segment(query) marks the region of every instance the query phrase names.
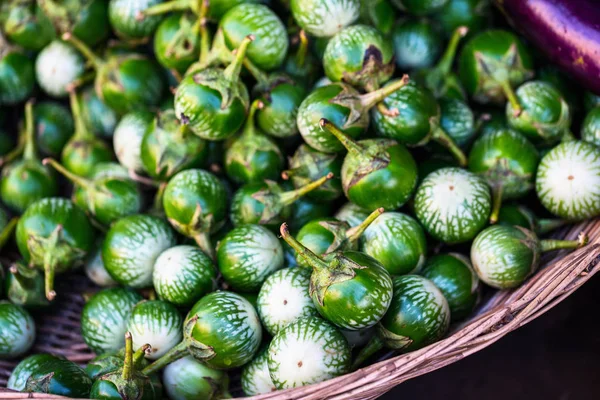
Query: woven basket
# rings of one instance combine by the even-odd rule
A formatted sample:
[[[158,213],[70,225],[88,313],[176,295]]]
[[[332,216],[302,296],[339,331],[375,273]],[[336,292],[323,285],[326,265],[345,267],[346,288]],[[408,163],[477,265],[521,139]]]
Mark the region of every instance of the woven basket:
[[[591,242],[584,248],[571,252],[563,251],[544,257],[542,269],[519,288],[509,291],[498,291],[484,301],[474,316],[459,326],[455,326],[445,339],[419,350],[382,361],[347,375],[314,385],[266,394],[249,398],[253,400],[270,400],[375,399],[406,380],[422,375],[455,362],[492,344],[507,334],[543,314],[579,288],[598,271],[600,259],[600,219],[576,225],[559,233],[555,237],[574,240],[581,231],[587,233]],[[38,324],[38,338],[33,351],[59,354],[77,362],[86,362],[94,356],[83,342],[79,333],[79,315],[84,302],[81,293],[93,289],[84,276],[74,275],[59,280],[60,301],[51,311],[35,317]],[[6,389],[0,389],[0,399],[59,399],[61,396],[12,392]],[[15,362],[0,362],[0,384],[4,386]]]

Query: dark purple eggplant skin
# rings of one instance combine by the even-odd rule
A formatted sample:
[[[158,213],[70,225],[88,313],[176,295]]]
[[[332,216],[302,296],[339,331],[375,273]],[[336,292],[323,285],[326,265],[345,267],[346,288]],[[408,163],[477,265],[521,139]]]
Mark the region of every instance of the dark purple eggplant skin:
[[[542,51],[551,60],[573,76],[584,86],[595,93],[600,95],[600,0],[494,0],[498,6],[507,17],[510,23]]]

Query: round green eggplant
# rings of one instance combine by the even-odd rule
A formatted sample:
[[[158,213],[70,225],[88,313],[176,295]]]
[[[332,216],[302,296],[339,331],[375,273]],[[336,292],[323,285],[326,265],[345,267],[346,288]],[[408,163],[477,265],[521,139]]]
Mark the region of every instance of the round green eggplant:
[[[0,359],[10,359],[18,357],[26,353],[32,347],[35,337],[35,322],[31,316],[22,306],[11,303],[7,301],[0,301],[0,332],[2,339],[0,342]]]
[[[0,104],[5,105],[9,105],[16,104],[28,98],[32,92],[36,81],[35,77],[33,61],[20,51],[9,47],[0,39],[1,48],[0,51]]]
[[[530,209],[522,205],[514,204],[506,204],[501,207],[498,218],[498,224],[510,226],[519,226],[532,231],[539,235],[542,235],[564,226],[569,222],[563,219],[541,218],[537,217]]]
[[[203,252],[195,246],[179,245],[163,251],[155,261],[153,273],[153,284],[159,298],[178,306],[191,306],[204,295],[213,291],[216,285],[217,271],[211,259]]]
[[[534,186],[535,175],[540,159],[538,151],[532,143],[519,133],[510,129],[500,129],[483,135],[476,140],[469,155],[469,170],[483,177],[491,188],[493,205],[490,220],[492,224],[497,222],[502,201],[521,198],[529,193]]]
[[[167,302],[160,300],[141,301],[132,309],[127,326],[127,331],[131,333],[133,340],[133,347],[138,348],[147,343],[151,346],[145,357],[151,360],[155,360],[161,357],[179,343],[182,339],[182,328],[183,318],[175,306]]]
[[[385,268],[391,276],[418,273],[424,264],[427,250],[427,243],[424,231],[420,224],[413,217],[397,212],[386,212],[379,216],[365,231],[362,237],[360,250],[380,262]]]
[[[171,225],[180,233],[194,240],[198,245],[209,257],[214,258],[214,248],[210,241],[210,234],[215,232],[221,228],[225,222],[227,211],[227,193],[224,185],[217,177],[206,171],[198,169],[188,169],[180,172],[169,181],[164,191],[163,202],[164,211]]]
[[[57,2],[53,0],[40,0],[39,3],[44,12],[59,32],[71,32],[87,44],[91,46],[97,45],[105,40],[109,34],[110,30],[108,15],[108,6],[106,0],[74,0],[61,2]]]
[[[346,222],[352,227],[360,225],[369,215],[369,211],[362,208],[353,203],[349,202],[343,205],[334,215],[335,219]]]
[[[254,359],[243,368],[241,376],[241,383],[242,389],[247,396],[251,396],[269,393],[273,392],[277,390],[270,376],[268,364],[268,346],[265,346]]]
[[[164,0],[139,0],[132,2],[128,0],[110,0],[108,8],[110,24],[113,30],[120,38],[127,39],[140,39],[148,37],[153,33],[160,23],[163,18],[161,15],[153,16],[146,16],[143,18],[139,18],[140,13],[154,5],[159,4]]]
[[[97,286],[104,287],[116,286],[118,284],[109,274],[104,265],[102,258],[102,245],[104,238],[98,241],[98,244],[94,250],[90,252],[85,262],[84,268],[86,276]]]
[[[26,392],[43,393],[75,398],[88,398],[92,384],[92,380],[87,375],[83,369],[73,362],[63,358],[46,355],[47,357],[39,357],[33,360],[30,358],[23,361],[23,363],[27,363],[23,370],[18,371],[22,374],[28,374],[22,391]]]
[[[391,77],[394,71],[394,49],[391,43],[387,40],[374,27],[363,25],[354,25],[344,29],[331,38],[328,43],[323,58],[323,65],[326,76],[333,82],[344,82],[356,87],[364,88],[370,91],[377,89]]]
[[[79,99],[82,116],[86,124],[96,136],[107,138],[112,138],[118,121],[118,116],[115,111],[106,105],[96,92],[94,87],[90,85],[82,91]]]
[[[201,21],[196,15],[188,12],[171,14],[161,22],[156,31],[153,39],[154,53],[158,62],[165,68],[174,70],[181,74],[185,72],[189,66],[198,60],[200,52],[200,36],[199,34]]]
[[[416,187],[418,178],[416,162],[405,146],[393,140],[385,139],[368,139],[356,142],[344,133],[336,126],[323,118],[320,123],[321,127],[339,140],[348,151],[343,163],[341,173],[342,186],[344,193],[349,200],[361,207],[368,209],[383,208],[393,210],[402,206],[410,199]]]
[[[283,74],[274,74],[264,78],[264,82],[259,83],[255,89],[259,98],[264,106],[256,111],[256,123],[259,129],[271,136],[278,138],[287,138],[297,135],[299,131],[296,123],[298,110],[300,105],[306,96],[305,89],[302,85]]]
[[[292,15],[297,24],[308,33],[313,36],[320,38],[325,38],[333,36],[347,26],[351,25],[359,18],[360,12],[360,0],[290,0],[289,4]]]
[[[259,109],[264,108],[264,103],[260,100],[255,100],[252,104],[244,127],[240,136],[235,139],[227,150],[225,154],[224,166],[227,174],[230,179],[237,183],[244,184],[252,182],[260,182],[266,179],[275,180],[279,177],[284,164],[283,154],[276,143],[257,129],[255,123],[255,115]]]
[[[137,214],[125,217],[115,222],[110,228],[103,243],[102,256],[106,269],[113,279],[122,285],[137,288],[143,288],[152,286],[152,274],[155,262],[159,255],[165,250],[176,245],[176,235],[167,222],[155,216]]]
[[[415,213],[419,221],[428,233],[436,239],[449,244],[466,242],[474,238],[487,224],[492,207],[490,189],[483,179],[474,173],[458,168],[443,168],[432,173],[425,178],[417,190],[414,199],[414,205]]]
[[[44,276],[39,270],[28,268],[23,262],[18,261],[10,266],[9,271],[6,277],[6,296],[11,303],[31,309],[47,307],[50,303],[45,294],[45,289]]]
[[[577,240],[539,240],[534,232],[521,227],[496,225],[486,228],[474,240],[471,249],[471,260],[475,271],[480,279],[489,286],[500,289],[506,289],[518,287],[538,269],[542,252],[560,249],[572,249],[581,247],[587,244],[588,239],[586,235],[582,233]]]
[[[82,336],[86,344],[97,354],[102,354],[119,350],[124,346],[125,342],[124,337],[127,330],[127,324],[131,313],[135,305],[139,302],[143,300],[142,296],[132,290],[124,288],[117,287],[102,290],[98,292],[89,299],[82,310],[81,319],[81,330]]]
[[[487,30],[476,35],[467,42],[462,51],[459,61],[459,76],[467,92],[476,102],[484,104],[491,103],[502,105],[508,99],[516,111],[520,108],[519,103],[513,91],[513,87],[519,85],[533,76],[533,60],[529,51],[515,34],[502,30]]]
[[[127,114],[121,118],[114,131],[113,138],[113,146],[117,159],[121,165],[128,170],[138,173],[144,171],[144,167],[141,155],[141,146],[143,138],[150,127],[154,118],[153,113],[146,111],[138,111]]]
[[[74,132],[74,121],[68,109],[59,103],[55,102],[41,102],[34,106],[34,114],[36,142],[40,152],[45,155],[55,157],[60,155],[64,147]]]
[[[16,229],[16,241],[20,252],[23,258],[29,265],[45,271],[45,291],[47,299],[51,300],[57,295],[53,289],[55,275],[66,271],[78,264],[82,263],[88,252],[92,249],[94,241],[94,230],[84,212],[67,199],[61,198],[44,198],[30,205],[19,220]]]
[[[41,365],[45,364],[45,363],[53,361],[58,358],[49,354],[42,353],[40,354],[36,354],[26,357],[18,363],[11,373],[7,383],[7,388],[13,390],[21,392],[24,390],[28,380],[36,369]]]
[[[592,144],[580,141],[568,141],[560,144],[551,150],[542,158],[537,171],[536,182],[536,191],[541,202],[549,211],[563,219],[573,221],[587,219],[600,215],[600,149]]]
[[[61,98],[67,96],[69,86],[82,77],[85,67],[85,61],[75,48],[68,43],[58,40],[54,40],[43,49],[38,55],[35,64],[36,80],[44,92],[53,97]]]
[[[439,11],[435,17],[441,24],[446,33],[449,35],[460,27],[467,27],[471,34],[475,34],[489,27],[491,17],[490,2],[487,0],[448,0],[445,6]]]
[[[394,49],[396,65],[403,71],[409,70],[427,68],[432,66],[438,58],[442,50],[443,43],[441,34],[432,21],[425,19],[415,19],[409,18],[397,23],[392,32],[392,40]]]
[[[288,389],[321,382],[350,372],[351,350],[344,336],[334,326],[318,317],[307,317],[294,322],[288,325],[277,334],[271,342],[268,349],[268,365],[271,378],[277,389]]]
[[[227,285],[237,292],[257,292],[261,287],[269,275],[283,267],[284,262],[282,246],[276,236],[266,228],[260,225],[244,224],[233,229],[219,242],[217,250],[217,261],[220,272]]]
[[[441,114],[440,121],[440,127],[444,130],[454,143],[462,149],[469,147],[473,140],[477,135],[476,123],[474,114],[469,105],[460,99],[452,98],[444,98],[439,101]]]
[[[43,10],[40,6],[41,2],[25,0],[26,1],[6,1],[8,8],[8,12],[4,21],[3,31],[11,42],[28,50],[39,51],[43,48],[55,38],[55,32],[51,22],[47,17]]]
[[[586,116],[582,124],[581,131],[581,139],[587,142],[600,146],[600,106],[590,110]]]
[[[262,330],[259,318],[253,306],[244,298],[236,293],[225,291],[217,291],[205,296],[194,305],[188,314],[183,329],[184,340],[165,355],[143,370],[147,375],[187,355],[192,355],[196,360],[201,361],[210,368],[225,370],[239,367],[250,361],[258,350],[262,337]]]
[[[456,322],[468,317],[472,313],[480,298],[481,292],[481,285],[479,279],[474,271],[470,261],[467,257],[457,253],[449,253],[447,254],[439,254],[428,259],[422,271],[421,275],[433,282],[440,290],[448,302],[451,316],[451,321]]]
[[[229,379],[226,372],[210,368],[190,356],[187,356],[170,364],[164,369],[163,378],[163,382],[164,388],[169,399],[174,400],[193,400],[197,399],[214,400],[232,397],[229,393]]]

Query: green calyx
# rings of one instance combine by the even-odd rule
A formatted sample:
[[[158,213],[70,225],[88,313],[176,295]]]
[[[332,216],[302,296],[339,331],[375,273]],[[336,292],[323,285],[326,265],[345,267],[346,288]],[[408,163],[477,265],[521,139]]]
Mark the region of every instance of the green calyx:
[[[38,270],[28,267],[20,262],[16,262],[10,266],[7,278],[6,290],[8,299],[15,304],[33,308],[40,307],[44,307],[50,304],[45,294],[45,285],[43,276]]]

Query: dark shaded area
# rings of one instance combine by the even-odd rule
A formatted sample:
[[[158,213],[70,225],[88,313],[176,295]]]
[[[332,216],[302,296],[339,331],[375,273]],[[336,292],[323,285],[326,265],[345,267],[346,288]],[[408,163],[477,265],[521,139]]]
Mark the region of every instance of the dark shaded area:
[[[596,276],[568,298],[544,315],[505,337],[486,349],[450,366],[404,383],[383,396],[383,400],[408,399],[447,400],[452,399],[521,400],[583,400],[600,399],[600,276]]]

